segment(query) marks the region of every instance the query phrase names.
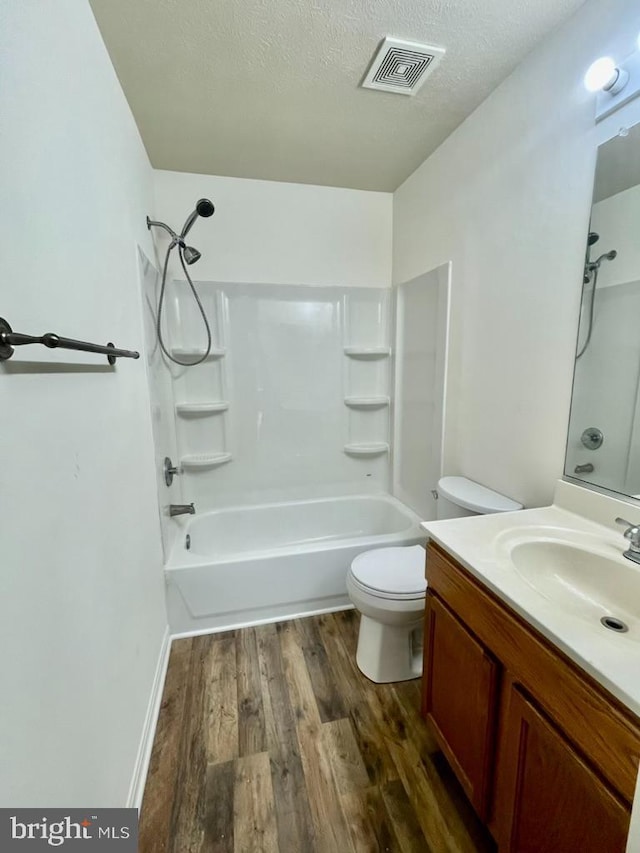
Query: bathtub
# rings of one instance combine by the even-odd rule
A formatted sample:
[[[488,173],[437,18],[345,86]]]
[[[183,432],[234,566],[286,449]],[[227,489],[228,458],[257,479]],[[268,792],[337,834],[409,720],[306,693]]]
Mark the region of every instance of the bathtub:
[[[173,548],[166,568],[167,596],[171,629],[174,634],[199,633],[349,607],[345,577],[350,563],[359,552],[374,548],[414,544],[425,541],[426,536],[419,526],[420,519],[407,507],[390,495],[361,495],[336,498],[229,508],[213,511],[191,519]],[[186,535],[190,540],[190,549],[186,549]]]

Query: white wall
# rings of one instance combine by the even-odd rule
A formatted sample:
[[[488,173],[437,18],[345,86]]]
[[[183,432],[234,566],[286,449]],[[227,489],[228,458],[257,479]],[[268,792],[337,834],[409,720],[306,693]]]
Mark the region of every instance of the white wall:
[[[117,806],[126,802],[166,620],[154,480],[149,401],[143,360],[118,362],[116,370],[104,370],[104,358],[31,347],[19,351],[8,366],[0,367],[2,474],[0,478],[0,529],[2,581],[0,600],[0,804],[4,806]],[[153,252],[143,220],[153,201],[150,165],[86,0],[5,0],[0,6],[0,53],[2,60],[0,159],[3,174],[0,219],[3,247],[0,259],[1,312],[16,330],[34,334],[50,330],[70,336],[134,348],[142,347],[141,301],[138,281],[136,240]]]
[[[633,51],[640,26],[640,7],[625,0],[592,0],[539,47],[515,71],[394,194],[394,282],[402,282],[449,260],[453,261],[451,353],[445,452],[446,473],[462,473],[531,506],[550,503],[555,479],[562,474],[583,264],[595,159],[594,98],[583,88],[583,74],[593,59],[608,53],[620,58]]]
[[[202,252],[202,257],[192,269],[193,275],[202,280],[282,284],[302,284],[354,286],[391,286],[392,194],[386,193],[161,171],[155,171],[156,217],[178,231],[199,198],[209,197],[217,208],[214,217],[197,221],[189,234],[189,241]],[[163,232],[157,229],[158,245],[164,248]]]

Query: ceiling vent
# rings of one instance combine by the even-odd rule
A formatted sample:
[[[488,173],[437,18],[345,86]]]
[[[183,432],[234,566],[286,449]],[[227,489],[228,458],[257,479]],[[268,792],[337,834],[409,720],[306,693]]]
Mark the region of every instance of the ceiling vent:
[[[386,37],[382,43],[361,85],[367,88],[407,95],[414,95],[438,64],[445,53],[445,48],[417,43]]]

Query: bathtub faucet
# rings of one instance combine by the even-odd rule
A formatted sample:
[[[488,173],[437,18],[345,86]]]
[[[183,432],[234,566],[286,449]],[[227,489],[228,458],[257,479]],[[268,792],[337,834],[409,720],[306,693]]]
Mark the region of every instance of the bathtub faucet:
[[[186,514],[195,514],[196,510],[193,502],[189,504],[169,504],[169,513],[170,517]]]

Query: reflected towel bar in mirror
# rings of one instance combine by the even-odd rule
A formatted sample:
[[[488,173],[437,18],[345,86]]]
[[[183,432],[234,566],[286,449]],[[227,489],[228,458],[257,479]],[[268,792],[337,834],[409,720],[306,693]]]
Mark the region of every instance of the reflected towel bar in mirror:
[[[116,348],[111,342],[104,345],[96,344],[59,336],[53,333],[46,333],[41,336],[32,336],[14,332],[8,322],[0,317],[0,361],[10,359],[14,353],[14,347],[32,344],[40,344],[53,349],[57,348],[96,353],[106,355],[110,365],[114,365],[118,357],[139,359],[139,352]]]

